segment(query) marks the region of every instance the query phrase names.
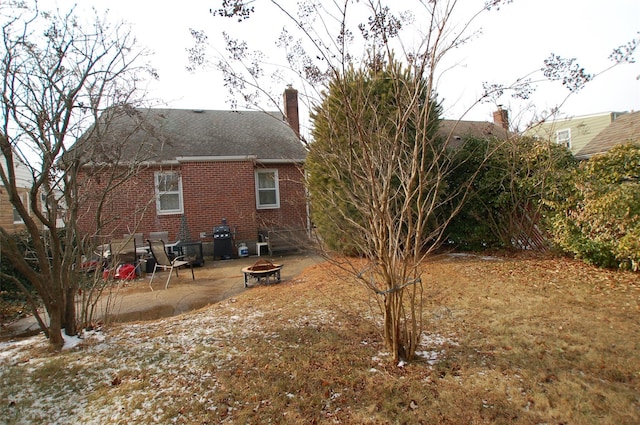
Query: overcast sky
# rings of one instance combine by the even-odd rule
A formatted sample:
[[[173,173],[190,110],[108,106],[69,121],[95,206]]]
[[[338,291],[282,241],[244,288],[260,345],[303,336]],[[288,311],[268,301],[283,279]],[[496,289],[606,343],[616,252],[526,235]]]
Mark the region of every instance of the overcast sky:
[[[482,82],[508,83],[542,67],[544,60],[552,53],[577,60],[589,73],[596,73],[610,67],[609,55],[614,48],[640,36],[640,0],[514,0],[512,4],[486,15],[475,27],[483,32],[477,39],[455,52],[450,59],[455,66],[443,75],[438,85],[438,94],[444,100],[446,118],[459,118],[482,93]],[[162,100],[168,107],[202,109],[229,109],[220,75],[212,71],[190,74],[184,69],[187,64],[186,48],[192,44],[189,28],[206,30],[211,43],[223,49],[220,33],[223,27],[235,27],[242,34],[264,43],[263,50],[274,49],[275,38],[286,21],[277,15],[268,15],[265,6],[262,13],[239,25],[230,20],[225,21],[209,15],[209,9],[220,5],[220,0],[187,0],[168,2],[145,0],[81,0],[81,8],[93,3],[101,10],[108,6],[112,17],[128,21],[140,43],[154,51],[153,62],[160,74],[160,80],[152,86],[152,95]],[[639,63],[624,65],[600,75],[587,86],[564,103],[561,111],[566,115],[584,115],[609,111],[640,110],[640,51],[636,55]],[[504,95],[499,101],[509,109],[515,121],[526,121],[535,112],[539,113],[561,103],[569,92],[559,83],[546,83],[540,86],[529,101],[521,102]],[[495,105],[481,105],[465,115],[465,119],[490,120]],[[485,0],[461,0],[462,4],[474,10]],[[296,0],[284,0],[283,4],[296,5]],[[61,5],[72,4],[67,0],[56,0]],[[397,1],[393,4],[402,9],[403,1]],[[53,0],[42,0],[41,4],[46,5]],[[255,3],[258,7],[266,1],[260,0]]]

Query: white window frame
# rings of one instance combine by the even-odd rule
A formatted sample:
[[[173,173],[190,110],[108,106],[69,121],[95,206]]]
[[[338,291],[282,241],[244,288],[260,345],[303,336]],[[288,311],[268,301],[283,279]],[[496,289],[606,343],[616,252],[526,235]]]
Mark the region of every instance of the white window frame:
[[[182,178],[178,171],[159,171],[154,173],[154,183],[156,195],[156,207],[157,215],[183,214],[184,210],[183,205],[183,201]],[[177,176],[178,182],[178,188],[174,191],[160,191],[159,184],[159,178],[168,175],[173,175]],[[178,209],[162,209],[161,200],[160,202],[161,195],[171,195],[174,194],[178,196]]]
[[[569,149],[571,148],[571,130],[570,128],[567,128],[556,131],[556,143],[565,146]],[[563,136],[563,133],[567,133],[565,137],[560,137]]]
[[[47,197],[44,192],[40,192],[39,194],[40,200],[40,210],[44,216],[47,212],[47,204],[48,202]]]
[[[279,178],[277,169],[257,169],[255,172],[255,183],[256,205],[257,209],[275,209],[280,208]],[[259,178],[261,174],[273,174],[274,185],[275,187],[264,188],[260,188],[260,180]],[[275,204],[262,204],[260,200],[260,193],[266,191],[275,191]]]
[[[12,206],[13,218],[13,224],[24,224],[24,219],[18,213],[16,208],[13,204]],[[32,215],[29,207],[28,199],[29,201],[28,195],[29,197],[28,193],[24,192],[19,194],[19,196],[24,206],[26,207],[28,215]]]

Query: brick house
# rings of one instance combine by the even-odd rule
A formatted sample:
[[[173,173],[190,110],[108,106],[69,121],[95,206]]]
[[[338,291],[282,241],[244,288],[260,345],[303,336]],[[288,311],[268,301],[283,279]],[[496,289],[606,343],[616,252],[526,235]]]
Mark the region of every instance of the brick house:
[[[132,109],[113,116],[98,138],[95,131],[78,144],[81,150],[92,152],[80,178],[82,182],[80,226],[88,234],[96,233],[95,211],[99,198],[108,179],[104,163],[117,153],[118,159],[109,168],[136,169],[109,197],[103,208],[105,220],[98,233],[117,237],[131,233],[142,233],[145,240],[151,232],[168,232],[169,241],[181,240],[202,241],[206,255],[212,253],[212,230],[225,219],[235,233],[235,243],[245,242],[254,253],[260,230],[268,228],[306,229],[308,218],[302,166],[307,152],[299,139],[297,91],[289,87],[285,92],[285,116],[279,112],[164,109]]]

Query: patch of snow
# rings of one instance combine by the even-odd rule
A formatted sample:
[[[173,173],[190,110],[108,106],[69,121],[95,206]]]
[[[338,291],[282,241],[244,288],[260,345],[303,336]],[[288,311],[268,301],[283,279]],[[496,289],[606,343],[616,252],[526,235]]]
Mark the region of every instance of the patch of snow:
[[[64,344],[61,350],[68,350],[74,348],[79,345],[82,341],[82,340],[83,339],[78,336],[70,336],[66,335],[63,331],[62,336],[63,334]]]
[[[440,350],[442,351],[416,351],[415,355],[427,361],[428,364],[432,366],[436,364],[440,360],[441,356],[445,354],[445,350]]]
[[[416,350],[416,356],[426,360],[429,365],[432,366],[439,362],[441,358],[445,355],[446,351],[445,349],[432,349],[435,347],[441,347],[445,345],[451,345],[455,346],[459,345],[456,341],[438,334],[429,334],[423,333],[421,340],[420,345],[429,349],[421,351]]]
[[[450,253],[446,255],[454,258],[477,258],[484,261],[494,261],[499,260],[498,258],[491,256],[480,256],[476,254],[466,253]]]
[[[372,357],[371,360],[376,363],[381,364],[386,360],[383,359],[390,357],[390,353],[386,352],[379,352],[377,355]]]
[[[423,333],[421,338],[420,345],[425,346],[441,346],[446,344],[455,346],[459,345],[457,342],[449,338],[442,336],[438,334],[431,334]]]
[[[0,343],[0,364],[7,362],[15,362],[20,356],[20,354],[28,348],[43,347],[48,343],[43,334],[38,334],[38,335],[22,339],[4,342]]]

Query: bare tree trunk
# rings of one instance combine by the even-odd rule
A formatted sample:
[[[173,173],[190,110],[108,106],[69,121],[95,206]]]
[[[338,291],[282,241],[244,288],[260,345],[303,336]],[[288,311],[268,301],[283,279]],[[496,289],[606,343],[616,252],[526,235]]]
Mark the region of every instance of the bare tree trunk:
[[[64,327],[66,335],[76,335],[78,332],[77,328],[76,315],[76,294],[77,290],[74,285],[74,287],[68,287],[66,290],[65,299],[64,316],[62,326]]]
[[[401,316],[400,312],[401,308],[402,298],[400,292],[393,292],[384,296],[384,303],[385,307],[384,316],[385,341],[387,346],[391,348],[394,362],[396,363],[400,360],[406,359],[406,349],[402,336],[402,329]]]
[[[63,311],[64,307],[62,303],[58,302],[53,302],[47,306],[47,310],[49,315],[49,325],[47,330],[49,335],[49,342],[51,346],[55,349],[61,349],[64,344],[64,339],[62,335],[63,325],[62,321]]]
[[[10,202],[20,216],[27,236],[18,244],[15,237],[0,228],[0,248],[3,256],[11,261],[15,270],[25,277],[39,295],[49,316],[48,326],[36,315],[45,333],[54,347],[60,348],[63,342],[62,329],[68,334],[77,334],[76,310],[77,276],[82,251],[78,212],[80,207],[78,171],[86,163],[106,164],[103,168],[111,171],[109,184],[101,188],[107,194],[142,168],[141,164],[151,154],[138,146],[124,155],[123,146],[127,146],[127,137],[139,127],[117,137],[119,145],[111,144],[112,157],[106,158],[101,131],[114,116],[131,113],[140,99],[134,97],[142,71],[153,78],[155,71],[140,61],[148,52],[136,48],[134,39],[125,24],[112,25],[98,15],[85,25],[70,12],[40,10],[37,5],[21,2],[20,7],[0,8],[4,19],[0,29],[4,49],[0,56],[0,103],[4,112],[0,118],[0,147],[4,166],[0,168],[0,182],[8,194]],[[23,245],[29,245],[35,253],[35,261],[26,261]],[[74,152],[71,145],[75,148],[91,135],[93,139]],[[35,161],[24,153],[37,154]],[[19,194],[27,192],[26,200]],[[17,170],[25,171],[18,177]]]

